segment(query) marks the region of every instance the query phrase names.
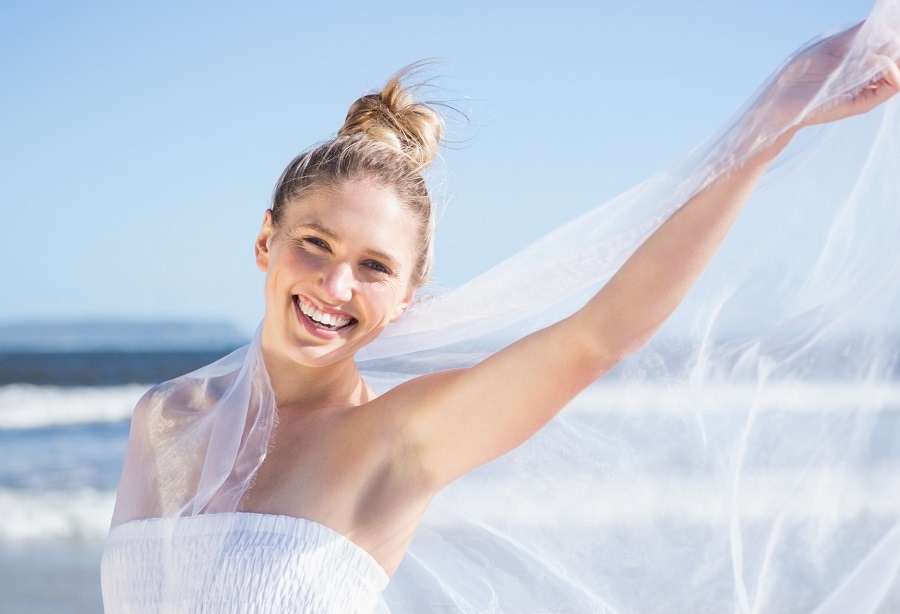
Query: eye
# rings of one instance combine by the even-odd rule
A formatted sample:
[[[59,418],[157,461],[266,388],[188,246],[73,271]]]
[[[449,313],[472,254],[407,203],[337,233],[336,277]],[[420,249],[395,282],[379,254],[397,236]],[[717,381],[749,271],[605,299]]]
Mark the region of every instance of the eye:
[[[377,261],[366,261],[363,265],[378,273],[389,275],[391,274],[391,271],[384,265]]]
[[[330,252],[331,250],[330,245],[325,241],[320,238],[313,236],[308,237],[304,237],[301,241],[305,244],[312,245],[319,249],[324,250]]]

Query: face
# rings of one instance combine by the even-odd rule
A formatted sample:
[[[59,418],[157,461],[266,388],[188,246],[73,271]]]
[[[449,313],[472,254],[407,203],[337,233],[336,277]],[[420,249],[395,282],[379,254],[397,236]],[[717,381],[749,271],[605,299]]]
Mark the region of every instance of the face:
[[[387,324],[399,318],[412,299],[414,290],[409,283],[416,259],[414,220],[390,189],[381,188],[369,180],[359,180],[330,189],[316,191],[287,207],[276,229],[268,212],[256,244],[257,267],[267,273],[265,286],[266,310],[263,331],[263,347],[300,364],[323,366],[351,358],[357,350],[375,338]]]

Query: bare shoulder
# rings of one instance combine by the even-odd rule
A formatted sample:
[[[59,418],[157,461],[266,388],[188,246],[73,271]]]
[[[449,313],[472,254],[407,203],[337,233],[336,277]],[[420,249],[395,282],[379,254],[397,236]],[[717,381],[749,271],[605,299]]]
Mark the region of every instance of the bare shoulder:
[[[512,450],[533,435],[581,390],[616,362],[594,349],[580,317],[571,317],[531,334],[470,367],[432,373],[408,381],[378,399],[388,428],[397,435],[393,445],[415,463],[418,471],[431,486],[439,489],[463,474]]]
[[[435,423],[427,418],[434,408],[439,405],[448,390],[465,375],[467,369],[454,369],[431,373],[413,378],[387,391],[368,404],[369,408],[364,412],[367,420],[377,421],[390,442],[389,449],[390,462],[398,468],[399,472],[427,487],[430,482],[427,469],[423,463],[430,442],[435,436],[434,429]]]
[[[467,368],[457,368],[429,373],[412,378],[391,389],[379,396],[377,400],[382,400],[414,406],[427,400],[431,394],[439,393],[444,387],[451,385],[466,373]]]
[[[209,415],[226,392],[234,377],[234,373],[229,375],[206,378],[183,376],[153,386],[138,401],[133,412],[131,427],[133,431],[142,431],[156,439],[185,428]]]
[[[435,372],[415,377],[385,392],[372,402],[387,421],[395,427],[401,428],[410,426],[415,422],[415,417],[421,415],[430,406],[439,401],[444,392],[465,376],[467,369],[460,368]]]

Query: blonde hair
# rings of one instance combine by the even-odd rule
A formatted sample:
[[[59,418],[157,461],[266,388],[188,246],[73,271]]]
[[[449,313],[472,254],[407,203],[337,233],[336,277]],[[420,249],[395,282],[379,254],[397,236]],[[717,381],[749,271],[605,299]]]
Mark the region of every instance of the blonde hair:
[[[312,191],[334,187],[344,182],[368,178],[385,188],[390,188],[418,221],[418,260],[411,277],[413,288],[421,287],[430,277],[433,264],[433,246],[435,223],[435,209],[422,172],[436,158],[443,130],[443,120],[437,112],[425,103],[416,101],[411,92],[401,81],[418,67],[413,64],[394,75],[380,92],[364,95],[351,105],[344,123],[337,136],[299,155],[285,169],[275,187],[272,210],[273,221],[277,228],[286,208]]]

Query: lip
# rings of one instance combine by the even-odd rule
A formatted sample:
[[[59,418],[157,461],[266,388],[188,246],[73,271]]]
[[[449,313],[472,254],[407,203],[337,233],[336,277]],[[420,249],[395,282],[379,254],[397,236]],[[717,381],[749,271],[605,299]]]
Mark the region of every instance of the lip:
[[[357,322],[356,318],[347,313],[342,311],[324,308],[316,302],[305,296],[293,295],[292,301],[296,317],[305,330],[310,334],[318,338],[325,340],[330,340],[341,336],[341,334],[355,326]],[[313,323],[308,316],[303,313],[300,307],[300,301],[308,303],[324,313],[340,317],[350,318],[350,322],[338,329],[330,330],[320,328]]]

